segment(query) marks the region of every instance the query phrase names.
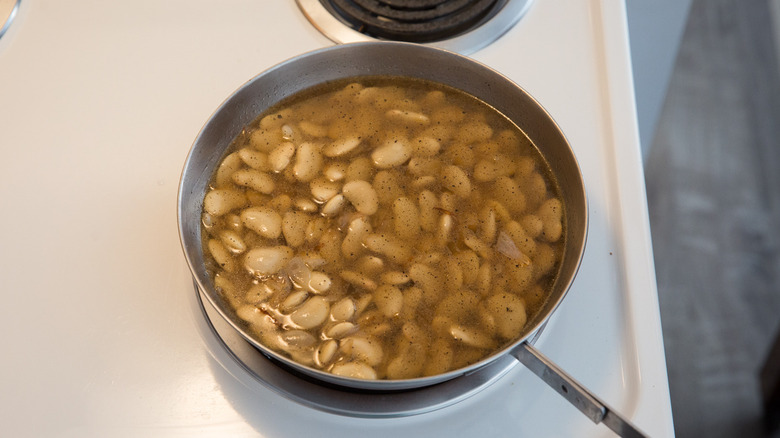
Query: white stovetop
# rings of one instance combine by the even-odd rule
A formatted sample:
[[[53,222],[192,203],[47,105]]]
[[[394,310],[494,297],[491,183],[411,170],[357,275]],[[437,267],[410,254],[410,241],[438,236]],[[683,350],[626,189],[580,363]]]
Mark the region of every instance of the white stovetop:
[[[336,416],[302,407],[246,380],[237,368],[228,373],[208,352],[191,305],[192,285],[178,241],[176,226],[176,188],[184,159],[199,129],[226,96],[255,74],[294,55],[331,44],[306,22],[292,0],[45,1],[23,0],[16,20],[0,42],[0,243],[0,274],[3,304],[0,308],[0,428],[5,436],[300,436],[307,434],[339,436],[611,436],[604,426],[595,426],[519,365],[479,395],[441,411],[403,419],[359,419]],[[537,346],[570,373],[653,436],[673,435],[634,107],[623,2],[619,0],[536,0],[523,20],[500,40],[472,56],[518,81],[550,111],[569,138],[582,165],[590,200],[591,221],[588,245],[578,279]]]

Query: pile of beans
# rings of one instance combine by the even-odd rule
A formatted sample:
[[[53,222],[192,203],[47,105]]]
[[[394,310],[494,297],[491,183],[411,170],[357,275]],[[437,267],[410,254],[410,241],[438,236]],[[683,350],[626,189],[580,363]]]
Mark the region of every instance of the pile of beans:
[[[204,199],[202,221],[204,252],[216,289],[260,343],[307,366],[342,376],[366,379],[405,379],[443,373],[481,360],[521,335],[527,320],[543,304],[562,251],[563,207],[544,163],[523,133],[492,108],[461,92],[427,82],[389,78],[366,78],[357,82],[333,84],[307,92],[263,115],[238,137],[216,171]]]

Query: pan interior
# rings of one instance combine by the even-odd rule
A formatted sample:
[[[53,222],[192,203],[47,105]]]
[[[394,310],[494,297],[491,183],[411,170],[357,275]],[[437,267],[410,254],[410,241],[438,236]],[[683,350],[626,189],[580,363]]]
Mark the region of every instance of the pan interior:
[[[556,176],[565,204],[566,225],[565,232],[566,248],[551,295],[541,311],[526,325],[526,329],[511,346],[473,366],[433,377],[396,381],[389,380],[369,381],[342,378],[290,363],[301,371],[331,383],[368,389],[394,390],[429,385],[443,381],[485,365],[536,331],[560,303],[576,273],[585,241],[586,223],[586,207],[581,175],[568,143],[552,119],[536,101],[521,89],[493,70],[449,52],[400,43],[361,43],[330,48],[311,53],[286,62],[264,73],[245,84],[218,109],[198,136],[185,165],[180,187],[179,210],[180,233],[185,254],[196,281],[208,299],[235,329],[242,332],[240,323],[231,312],[225,310],[206,271],[200,241],[200,212],[208,182],[225,150],[242,129],[264,111],[283,99],[320,83],[358,76],[388,75],[412,77],[441,83],[464,91],[491,105],[517,124],[537,146]]]

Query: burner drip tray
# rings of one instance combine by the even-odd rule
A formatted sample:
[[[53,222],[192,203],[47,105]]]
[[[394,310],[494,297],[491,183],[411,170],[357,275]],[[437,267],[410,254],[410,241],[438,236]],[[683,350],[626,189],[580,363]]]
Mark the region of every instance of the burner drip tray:
[[[438,41],[459,35],[479,25],[494,15],[503,5],[504,1],[498,0],[321,0],[326,9],[359,32],[378,38],[421,43]]]
[[[409,390],[386,392],[375,392],[359,391],[322,384],[295,374],[263,355],[231,327],[195,286],[192,302],[196,320],[202,336],[214,358],[231,374],[249,386],[258,384],[302,405],[335,414],[358,417],[401,417],[421,414],[446,407],[468,398],[486,388],[519,364],[514,358],[508,355],[474,372],[433,386]],[[533,341],[541,334],[541,329],[534,337]]]

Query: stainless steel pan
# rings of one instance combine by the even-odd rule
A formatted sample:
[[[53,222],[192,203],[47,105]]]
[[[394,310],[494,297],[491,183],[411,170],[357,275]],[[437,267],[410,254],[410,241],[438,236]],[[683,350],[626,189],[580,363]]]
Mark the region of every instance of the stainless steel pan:
[[[615,423],[618,430],[623,423],[607,407],[533,348],[527,341],[547,320],[562,301],[575,278],[585,246],[587,231],[587,202],[582,176],[574,154],[564,135],[552,118],[535,99],[510,80],[493,70],[468,58],[438,49],[403,43],[378,42],[341,45],[320,50],[299,56],[276,66],[245,83],[217,109],[196,138],[185,164],[180,183],[178,203],[179,232],[185,256],[197,284],[221,315],[245,338],[265,354],[301,372],[327,383],[368,390],[399,390],[432,385],[478,369],[504,355],[512,355],[525,364],[596,422]],[[201,244],[200,221],[203,199],[209,180],[226,149],[234,138],[263,111],[285,98],[310,87],[328,81],[363,75],[393,75],[419,78],[434,81],[460,89],[488,103],[516,123],[535,144],[550,166],[559,184],[565,207],[565,250],[552,290],[552,294],[541,311],[531,318],[512,344],[482,361],[461,369],[435,376],[405,380],[384,380],[370,381],[340,377],[301,365],[263,346],[243,330],[241,323],[220,299],[205,268]]]

